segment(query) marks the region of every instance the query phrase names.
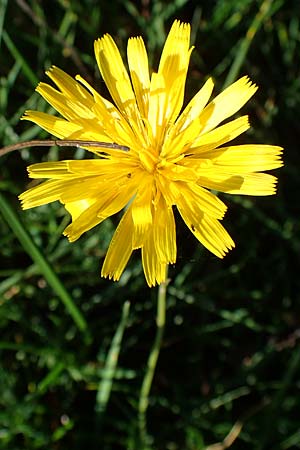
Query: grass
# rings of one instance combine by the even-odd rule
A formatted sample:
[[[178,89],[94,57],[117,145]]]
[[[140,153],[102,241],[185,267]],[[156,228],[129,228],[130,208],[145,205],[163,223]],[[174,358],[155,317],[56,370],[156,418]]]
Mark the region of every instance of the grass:
[[[50,110],[34,91],[37,82],[45,79],[44,71],[53,63],[73,75],[79,73],[105,94],[93,55],[93,40],[107,32],[113,35],[124,55],[128,36],[143,34],[152,62],[156,66],[166,34],[173,20],[178,18],[192,23],[193,50],[186,96],[190,98],[210,74],[214,77],[217,92],[241,75],[248,74],[259,86],[259,91],[242,112],[249,113],[253,127],[246,137],[249,142],[271,143],[285,147],[285,167],[278,172],[279,184],[277,197],[263,198],[221,196],[230,207],[225,222],[238,247],[220,262],[199,245],[179,222],[178,228],[178,262],[168,270],[171,281],[167,290],[167,312],[163,343],[151,389],[147,414],[147,431],[141,442],[138,430],[139,396],[156,330],[155,322],[157,290],[146,288],[138,256],[132,259],[120,283],[100,279],[100,266],[118,218],[106,222],[70,245],[61,234],[69,220],[60,204],[54,204],[22,212],[16,196],[29,185],[25,166],[35,162],[72,158],[75,151],[68,149],[34,149],[11,153],[1,158],[0,269],[0,447],[6,450],[61,449],[195,450],[232,448],[238,450],[283,450],[300,448],[300,435],[299,264],[300,241],[299,224],[299,185],[300,47],[298,1],[270,0],[163,1],[143,2],[126,1],[58,0],[52,2],[1,0],[0,5],[0,137],[2,145],[30,139],[49,137],[39,128],[19,120],[25,109]],[[83,157],[79,148],[74,157]]]

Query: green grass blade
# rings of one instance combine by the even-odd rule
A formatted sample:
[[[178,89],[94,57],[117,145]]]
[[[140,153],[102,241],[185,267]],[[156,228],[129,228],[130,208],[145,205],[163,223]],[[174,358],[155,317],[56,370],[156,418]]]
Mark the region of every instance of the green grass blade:
[[[106,360],[103,372],[102,378],[99,384],[96,400],[96,411],[101,414],[105,411],[110,395],[112,387],[116,369],[123,336],[127,324],[129,313],[130,304],[127,300],[123,306],[121,319],[111,342],[111,344]]]
[[[15,59],[15,60],[21,64],[21,67],[24,74],[30,82],[34,88],[38,84],[39,80],[34,73],[23,57],[6,31],[3,31],[3,40],[11,54]]]
[[[40,382],[37,387],[37,391],[41,394],[45,393],[50,386],[55,383],[55,382],[64,368],[65,368],[65,364],[64,363],[60,361],[53,368]]]
[[[242,65],[245,60],[251,44],[256,34],[261,27],[265,20],[277,10],[281,6],[282,2],[277,3],[274,9],[274,4],[273,0],[264,0],[261,5],[259,10],[255,16],[247,32],[245,37],[241,40],[234,60],[229,71],[223,87],[224,88],[228,86],[234,82],[238,76]]]
[[[0,46],[1,48],[1,43],[3,31],[4,20],[7,6],[7,0],[1,0],[0,3]]]
[[[0,192],[0,208],[5,219],[10,227],[13,231],[25,250],[36,264],[49,284],[63,303],[79,329],[84,332],[87,328],[87,324],[83,316],[64,287],[52,268],[38,248],[37,248],[19,220],[16,214],[10,206],[3,195]]]
[[[285,450],[293,448],[297,448],[296,445],[299,447],[300,441],[300,430],[290,436],[280,444],[280,449]]]

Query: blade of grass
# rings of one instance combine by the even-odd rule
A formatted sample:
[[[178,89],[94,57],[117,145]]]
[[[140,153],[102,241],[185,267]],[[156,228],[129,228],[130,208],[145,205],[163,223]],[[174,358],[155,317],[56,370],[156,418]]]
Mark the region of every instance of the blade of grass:
[[[64,363],[60,361],[53,368],[40,382],[37,387],[37,390],[39,394],[44,394],[50,385],[54,384],[54,383],[62,371],[65,367]]]
[[[297,431],[292,435],[290,436],[280,444],[280,449],[287,450],[287,449],[296,448],[296,444],[297,445],[299,446],[300,442],[300,430],[298,431]]]
[[[20,70],[20,63],[16,62],[8,73],[7,78],[3,79],[2,83],[0,87],[0,106],[1,112],[6,110],[9,102],[9,99],[10,93],[14,86]]]
[[[87,329],[87,324],[82,314],[75,304],[58,277],[55,273],[52,268],[38,248],[37,248],[19,220],[17,216],[3,195],[0,192],[0,208],[4,218],[17,237],[24,249],[32,259],[40,270],[43,275],[58,297],[59,297],[74,321],[80,331],[85,332]]]
[[[6,31],[3,31],[3,40],[5,43],[12,56],[14,57],[16,61],[20,63],[23,72],[34,88],[35,87],[36,87],[39,81],[35,74],[25,60],[19,51],[10,37]]]
[[[123,336],[127,324],[129,313],[130,304],[127,300],[123,306],[121,319],[111,342],[111,344],[106,360],[103,372],[102,378],[99,384],[96,400],[96,411],[102,416],[106,408],[110,395],[117,366],[120,349]]]
[[[224,84],[223,87],[224,88],[228,86],[234,82],[238,76],[242,65],[246,58],[248,51],[253,40],[256,34],[260,28],[263,24],[266,18],[270,17],[275,11],[277,11],[282,4],[282,1],[277,2],[274,6],[274,0],[264,0],[261,5],[259,10],[255,16],[247,32],[245,37],[241,40],[233,62],[230,69]]]
[[[3,27],[4,21],[7,5],[7,0],[1,0],[0,5],[0,48],[1,46],[2,37],[3,31]]]

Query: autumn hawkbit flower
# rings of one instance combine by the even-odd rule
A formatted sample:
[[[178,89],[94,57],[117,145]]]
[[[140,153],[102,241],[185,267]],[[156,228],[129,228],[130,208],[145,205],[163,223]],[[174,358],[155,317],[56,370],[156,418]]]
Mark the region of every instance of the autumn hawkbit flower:
[[[33,122],[58,138],[107,142],[127,146],[129,150],[84,147],[92,154],[93,159],[59,161],[31,165],[28,169],[31,178],[45,178],[49,180],[20,194],[23,208],[27,209],[59,200],[72,216],[72,223],[63,231],[70,241],[75,241],[84,233],[114,214],[123,211],[123,215],[110,243],[102,269],[102,275],[118,281],[134,249],[141,249],[143,267],[148,286],[165,281],[167,265],[176,261],[176,235],[173,208],[177,208],[187,227],[210,252],[222,258],[235,244],[220,222],[228,208],[210,189],[232,194],[270,195],[275,193],[276,177],[260,172],[281,167],[281,147],[259,144],[233,145],[227,144],[249,128],[248,116],[243,116],[220,125],[225,120],[237,112],[252,96],[257,88],[245,75],[209,102],[214,86],[210,77],[183,110],[185,85],[191,50],[189,25],[175,20],[165,43],[157,72],[149,73],[147,53],[141,37],[129,39],[127,51],[129,75],[114,41],[108,33],[95,42],[95,55],[103,79],[113,99],[113,103],[104,98],[78,75],[75,80],[57,67],[52,67],[47,74],[56,85],[57,89],[41,82],[36,90],[60,113],[60,117],[36,111],[26,111],[24,118]]]

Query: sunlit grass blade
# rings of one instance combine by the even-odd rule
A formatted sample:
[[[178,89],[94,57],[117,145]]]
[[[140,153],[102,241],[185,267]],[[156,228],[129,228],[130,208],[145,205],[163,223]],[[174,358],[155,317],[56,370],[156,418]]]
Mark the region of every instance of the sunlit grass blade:
[[[123,306],[121,318],[119,324],[115,333],[112,339],[110,347],[107,356],[103,371],[102,377],[98,388],[96,400],[96,411],[101,414],[105,413],[106,408],[111,392],[114,378],[117,366],[124,331],[127,325],[129,314],[130,304],[127,300]]]
[[[239,47],[235,54],[235,57],[224,83],[223,88],[227,87],[234,82],[237,78],[239,74],[241,67],[245,60],[251,44],[256,34],[263,24],[266,19],[276,11],[281,6],[282,2],[278,1],[274,6],[274,0],[264,0],[261,5],[259,10],[255,16],[247,32],[245,37],[240,41]]]
[[[61,300],[79,329],[83,332],[87,330],[87,324],[84,317],[77,307],[54,271],[41,252],[35,245],[19,220],[16,214],[10,206],[3,195],[0,192],[0,208],[5,219],[10,227],[13,231],[20,242],[24,249],[32,259],[40,270],[43,275],[56,294]]]

